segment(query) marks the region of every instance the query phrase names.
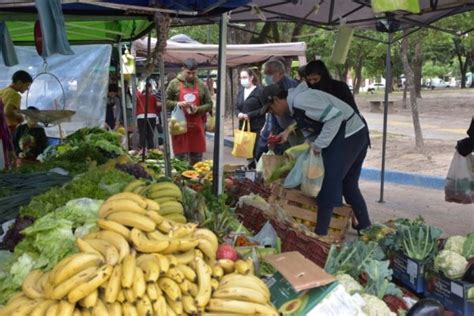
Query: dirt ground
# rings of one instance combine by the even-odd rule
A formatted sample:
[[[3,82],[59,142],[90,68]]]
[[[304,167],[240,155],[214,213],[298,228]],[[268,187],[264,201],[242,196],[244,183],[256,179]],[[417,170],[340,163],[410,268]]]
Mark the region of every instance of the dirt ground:
[[[402,109],[402,92],[393,92],[388,99],[395,103],[388,116],[388,123],[386,169],[399,171],[414,172],[437,176],[445,176],[449,167],[457,140],[466,137],[466,131],[474,114],[474,89],[441,89],[432,91],[422,90],[422,98],[417,100],[424,141],[424,148],[420,150],[415,147],[414,132],[410,108]],[[370,111],[370,101],[383,101],[383,91],[378,91],[373,94],[362,93],[356,97],[356,101],[361,111],[367,120],[371,133],[372,147],[369,151],[364,166],[372,168],[381,168],[382,147],[383,113]],[[233,131],[232,119],[228,118],[225,125],[225,132],[227,137],[232,137]],[[234,117],[234,127],[239,125]]]

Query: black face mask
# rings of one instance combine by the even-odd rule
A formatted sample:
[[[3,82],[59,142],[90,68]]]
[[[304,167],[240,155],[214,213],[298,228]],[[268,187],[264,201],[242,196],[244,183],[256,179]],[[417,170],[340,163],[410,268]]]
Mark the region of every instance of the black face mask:
[[[320,89],[320,85],[321,86],[319,82],[318,83],[314,83],[312,84],[308,83],[308,87],[312,89]]]

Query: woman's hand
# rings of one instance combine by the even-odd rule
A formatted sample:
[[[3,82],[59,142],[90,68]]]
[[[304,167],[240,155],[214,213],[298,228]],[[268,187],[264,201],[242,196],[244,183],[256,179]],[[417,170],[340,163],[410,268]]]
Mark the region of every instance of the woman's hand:
[[[182,109],[189,107],[189,106],[188,102],[184,101],[181,101],[177,103],[177,106]]]
[[[248,119],[248,115],[243,113],[239,113],[238,115],[238,119],[240,120],[244,120]]]
[[[311,148],[313,152],[315,155],[319,155],[321,152],[321,148],[318,147],[313,144],[315,143],[311,143]]]
[[[291,129],[285,129],[285,130],[276,136],[279,138],[280,138],[280,140],[279,144],[282,144],[287,142],[289,136],[292,131]]]

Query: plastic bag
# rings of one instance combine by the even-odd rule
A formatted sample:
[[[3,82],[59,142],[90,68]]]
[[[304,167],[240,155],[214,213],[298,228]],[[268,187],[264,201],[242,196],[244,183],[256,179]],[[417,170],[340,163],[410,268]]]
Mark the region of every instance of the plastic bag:
[[[254,240],[255,240],[261,245],[267,247],[271,247],[275,248],[277,246],[278,236],[275,230],[269,221],[268,220],[258,233],[254,236]]]
[[[207,120],[206,127],[206,131],[212,133],[216,132],[215,131],[215,116],[211,115],[210,115]]]
[[[176,106],[173,111],[171,115],[170,121],[170,125],[169,127],[171,136],[172,135],[181,135],[187,133],[187,123],[185,115],[183,111],[180,107]]]
[[[234,146],[232,152],[232,156],[242,158],[253,158],[253,153],[255,145],[256,139],[256,133],[249,131],[251,130],[250,125],[250,120],[245,120],[243,126],[242,124],[242,129],[234,129]]]
[[[306,160],[307,160],[309,153],[308,149],[307,151],[299,155],[294,166],[290,172],[285,179],[283,185],[284,188],[295,188],[301,185],[303,177],[303,165]]]
[[[457,151],[455,153],[449,169],[445,185],[445,201],[466,204],[474,203],[474,158],[473,154],[468,155],[465,157],[461,156]]]
[[[318,195],[322,185],[324,174],[324,167],[322,158],[321,154],[317,155],[311,150],[310,151],[307,158],[304,162],[302,170],[303,174],[301,185],[301,191],[305,194],[309,196],[315,197]]]
[[[256,171],[262,173],[264,169],[263,157],[266,156],[275,155],[274,151],[273,150],[269,150],[268,152],[262,154],[262,155],[258,161],[256,165]]]

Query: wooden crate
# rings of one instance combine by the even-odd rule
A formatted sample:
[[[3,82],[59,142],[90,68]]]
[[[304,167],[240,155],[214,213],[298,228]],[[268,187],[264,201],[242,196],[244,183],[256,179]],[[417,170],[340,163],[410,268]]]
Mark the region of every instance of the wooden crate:
[[[302,221],[310,227],[315,226],[316,222],[317,212],[316,199],[303,194],[301,191],[293,189],[285,189],[279,184],[275,184],[272,186],[271,195],[268,202],[279,204],[291,217]],[[351,207],[347,205],[340,207],[334,208],[333,215],[329,228],[329,234],[337,240],[341,242],[344,238],[346,233],[350,226],[352,211]]]

